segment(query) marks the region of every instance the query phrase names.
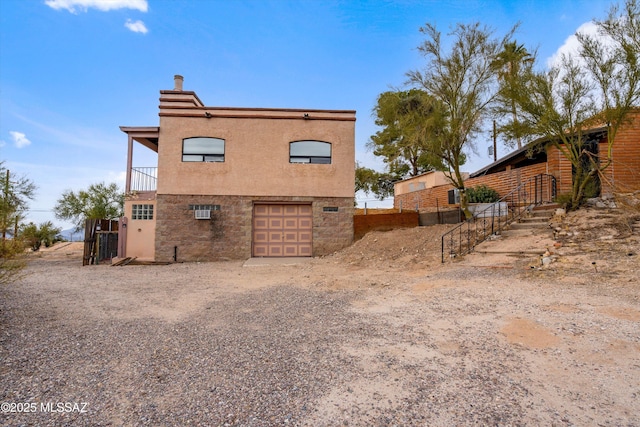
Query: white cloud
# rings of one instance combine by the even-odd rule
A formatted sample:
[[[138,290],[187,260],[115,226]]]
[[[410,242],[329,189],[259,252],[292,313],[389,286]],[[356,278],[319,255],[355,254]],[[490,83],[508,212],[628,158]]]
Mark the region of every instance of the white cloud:
[[[126,171],[109,171],[107,175],[106,180],[108,182],[113,182],[117,183],[120,187],[124,189],[126,180]]]
[[[108,150],[118,147],[118,143],[111,138],[92,128],[87,128],[79,127],[74,123],[69,123],[68,118],[57,115],[52,115],[47,111],[43,111],[47,116],[51,116],[49,122],[56,120],[62,128],[53,127],[43,123],[35,121],[30,118],[19,114],[15,114],[16,117],[28,124],[32,125],[48,134],[46,138],[52,138],[56,144],[68,145],[95,149],[95,140],[99,140],[103,141],[102,147]]]
[[[27,139],[25,134],[20,132],[15,131],[11,131],[9,132],[13,139],[14,143],[17,148],[22,148],[27,146],[31,144],[31,140]]]
[[[129,18],[125,24],[125,27],[134,32],[139,33],[145,34],[149,31],[148,30],[143,22],[144,21],[139,20],[135,21],[131,21]]]
[[[65,9],[72,13],[76,13],[78,9],[85,12],[90,8],[94,8],[103,11],[122,9],[134,9],[143,12],[147,12],[148,8],[147,0],[46,0],[45,4],[50,7],[57,10]]]
[[[4,140],[0,140],[0,147],[2,147],[6,145],[6,142]]]
[[[550,57],[546,61],[548,69],[554,66],[558,66],[561,64],[562,56],[565,55],[576,58],[579,50],[580,44],[575,34],[573,34],[567,38],[562,46]],[[583,24],[577,29],[576,33],[582,33],[597,36],[598,34],[597,27],[594,22],[588,22]]]

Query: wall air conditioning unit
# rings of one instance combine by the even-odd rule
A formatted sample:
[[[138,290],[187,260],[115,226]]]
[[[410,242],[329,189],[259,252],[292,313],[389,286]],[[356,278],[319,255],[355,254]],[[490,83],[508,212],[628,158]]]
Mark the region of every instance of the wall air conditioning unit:
[[[200,220],[206,220],[211,219],[211,210],[207,210],[195,210],[195,219]]]

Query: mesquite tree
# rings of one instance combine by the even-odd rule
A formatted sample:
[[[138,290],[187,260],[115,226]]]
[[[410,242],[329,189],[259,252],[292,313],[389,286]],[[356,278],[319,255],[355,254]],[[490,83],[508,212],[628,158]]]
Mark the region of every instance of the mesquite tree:
[[[86,219],[116,219],[123,215],[124,207],[124,194],[115,183],[108,184],[102,183],[90,185],[87,190],[79,190],[77,193],[70,190],[65,191],[54,207],[55,216],[59,219],[64,220],[69,220],[75,222],[77,231],[82,228]]]
[[[536,71],[535,67],[528,67],[506,94],[502,108],[505,115],[512,109],[513,103],[517,104],[519,112],[517,126],[527,135],[541,137],[542,141],[554,145],[571,164],[573,171],[572,188],[568,203],[569,208],[577,209],[589,194],[589,188],[595,188],[598,178],[613,163],[612,152],[616,134],[629,120],[629,114],[640,106],[640,5],[637,0],[627,0],[622,9],[616,5],[611,8],[606,20],[594,20],[598,34],[576,33],[580,48],[575,55],[564,54],[557,65],[543,71]],[[589,130],[606,127],[607,149],[596,154],[590,147]]]
[[[433,153],[441,160],[445,174],[455,188],[459,189],[461,208],[467,217],[472,216],[467,207],[464,179],[460,169],[465,157],[465,152],[474,149],[474,138],[479,134],[483,123],[490,113],[490,107],[497,96],[495,62],[503,48],[510,40],[515,28],[502,39],[494,38],[492,30],[477,23],[471,25],[457,24],[450,35],[454,38],[449,52],[444,52],[441,34],[434,25],[428,24],[419,30],[427,37],[418,50],[427,58],[427,63],[423,70],[408,72],[409,82],[422,89],[437,100],[442,109],[439,116],[443,119],[436,134],[436,143],[432,145]]]

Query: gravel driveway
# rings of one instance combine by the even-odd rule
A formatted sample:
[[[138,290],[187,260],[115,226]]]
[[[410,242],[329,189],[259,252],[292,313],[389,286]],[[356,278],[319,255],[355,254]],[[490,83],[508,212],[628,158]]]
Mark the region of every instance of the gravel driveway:
[[[74,253],[58,253],[33,260],[24,281],[0,288],[0,399],[3,403],[2,425],[155,426],[332,426],[569,425],[640,426],[640,305],[637,278],[571,267],[553,270],[532,269],[528,259],[489,260],[474,254],[451,266],[421,265],[409,269],[393,268],[390,262],[355,266],[343,255],[291,266],[244,267],[239,262],[113,267],[103,265],[82,267]]]

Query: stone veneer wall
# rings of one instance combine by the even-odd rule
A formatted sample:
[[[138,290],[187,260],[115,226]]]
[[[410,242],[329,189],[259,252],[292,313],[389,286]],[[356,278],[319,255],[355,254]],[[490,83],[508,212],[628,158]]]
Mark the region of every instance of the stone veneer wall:
[[[341,249],[353,243],[353,198],[276,197],[222,196],[177,195],[157,195],[155,255],[155,261],[173,261],[175,247],[177,246],[177,262],[212,261],[232,259],[248,259],[252,253],[252,219],[254,202],[269,203],[311,203],[313,208],[313,256],[324,255]],[[188,209],[190,204],[209,205],[220,205],[220,210],[211,212],[212,220],[195,220],[193,211]],[[339,207],[338,212],[324,212],[323,207]]]

